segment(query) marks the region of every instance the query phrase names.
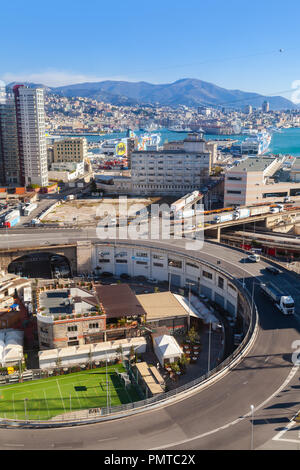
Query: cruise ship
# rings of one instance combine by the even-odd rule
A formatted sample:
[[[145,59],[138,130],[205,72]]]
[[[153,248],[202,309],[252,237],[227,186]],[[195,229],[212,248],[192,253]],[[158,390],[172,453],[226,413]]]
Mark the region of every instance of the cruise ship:
[[[184,128],[184,127],[180,125],[175,125],[177,126],[173,126],[169,128],[168,127],[168,131],[172,132],[185,133],[191,132],[193,131],[189,128],[188,127]]]
[[[271,143],[272,137],[270,133],[266,132],[261,132],[254,136],[246,138],[245,140],[236,145],[232,146],[231,151],[236,155],[264,155],[267,151]]]

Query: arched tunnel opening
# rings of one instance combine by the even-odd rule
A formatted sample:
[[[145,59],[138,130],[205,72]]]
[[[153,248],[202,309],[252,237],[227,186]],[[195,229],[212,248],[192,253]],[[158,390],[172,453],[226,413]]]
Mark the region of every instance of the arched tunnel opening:
[[[72,275],[71,269],[69,261],[65,256],[46,252],[41,252],[37,253],[33,253],[25,255],[11,262],[8,267],[8,272],[25,277],[32,278],[70,278]]]

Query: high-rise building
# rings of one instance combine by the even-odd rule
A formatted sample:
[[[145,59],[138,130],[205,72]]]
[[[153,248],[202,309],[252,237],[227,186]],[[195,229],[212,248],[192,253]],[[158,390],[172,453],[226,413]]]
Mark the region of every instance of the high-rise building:
[[[20,172],[19,153],[18,136],[15,101],[12,93],[0,92],[0,184],[7,186],[20,185]]]
[[[47,148],[46,146],[45,127],[44,94],[43,89],[39,88],[34,89],[21,85],[16,85],[13,89],[15,100],[18,135],[20,174],[21,183],[25,185],[35,184],[41,186],[48,186]]]
[[[269,102],[268,101],[264,101],[262,105],[262,111],[265,113],[269,112],[270,108]]]

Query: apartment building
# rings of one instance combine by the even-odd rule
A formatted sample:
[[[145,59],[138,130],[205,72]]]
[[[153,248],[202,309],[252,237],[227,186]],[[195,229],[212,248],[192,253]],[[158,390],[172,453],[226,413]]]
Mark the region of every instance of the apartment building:
[[[0,101],[0,185],[11,186],[19,185],[21,181],[20,174],[19,149],[17,123],[15,101],[14,97],[12,93],[6,93],[5,89],[2,90]]]
[[[55,141],[53,145],[53,159],[54,163],[71,162],[82,163],[87,157],[88,149],[87,144],[87,140],[84,138],[77,138],[73,137],[75,138],[70,138],[62,139]]]
[[[47,149],[46,145],[45,128],[44,94],[44,90],[40,88],[33,89],[22,85],[16,85],[13,89],[15,101],[18,136],[19,152],[19,159],[21,183],[25,185],[36,184],[43,187],[48,185]]]
[[[132,193],[139,195],[182,195],[205,186],[211,170],[211,152],[207,149],[206,141],[202,138],[202,134],[192,133],[182,142],[182,147],[158,150],[134,151],[131,156],[131,165]]]

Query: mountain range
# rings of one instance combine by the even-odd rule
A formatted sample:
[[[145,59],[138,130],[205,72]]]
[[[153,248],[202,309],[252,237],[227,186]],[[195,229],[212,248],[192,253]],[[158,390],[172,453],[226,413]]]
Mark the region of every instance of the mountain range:
[[[268,101],[272,110],[298,109],[298,106],[286,98],[279,96],[266,96],[254,93],[237,90],[229,90],[201,80],[196,79],[184,78],[168,84],[153,84],[142,81],[141,82],[111,81],[91,82],[55,87],[44,87],[47,92],[68,97],[84,97],[117,105],[155,105],[175,107],[182,105],[190,107],[207,106],[220,106],[240,109],[247,105],[251,105],[256,108],[261,107],[264,101]],[[34,84],[29,84],[29,86],[37,86]]]

